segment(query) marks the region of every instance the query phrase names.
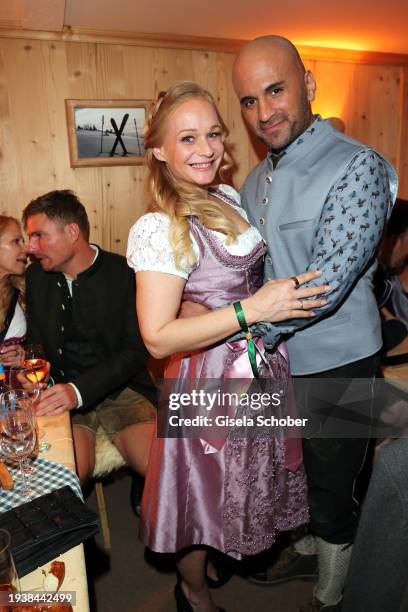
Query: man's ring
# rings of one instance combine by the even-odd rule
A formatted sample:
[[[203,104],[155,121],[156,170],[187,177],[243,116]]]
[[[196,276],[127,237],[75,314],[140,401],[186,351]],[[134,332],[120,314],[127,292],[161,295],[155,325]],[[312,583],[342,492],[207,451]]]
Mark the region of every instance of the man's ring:
[[[297,277],[295,276],[291,276],[290,279],[294,281],[295,285],[295,289],[298,289],[300,287],[300,283]]]

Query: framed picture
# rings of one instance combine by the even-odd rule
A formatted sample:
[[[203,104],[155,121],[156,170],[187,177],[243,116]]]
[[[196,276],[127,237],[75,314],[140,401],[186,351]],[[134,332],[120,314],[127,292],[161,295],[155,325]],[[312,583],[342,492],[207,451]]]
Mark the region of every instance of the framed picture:
[[[144,127],[149,101],[145,100],[80,100],[66,99],[66,107],[71,167],[125,165],[135,165],[143,163],[145,153],[144,142]]]

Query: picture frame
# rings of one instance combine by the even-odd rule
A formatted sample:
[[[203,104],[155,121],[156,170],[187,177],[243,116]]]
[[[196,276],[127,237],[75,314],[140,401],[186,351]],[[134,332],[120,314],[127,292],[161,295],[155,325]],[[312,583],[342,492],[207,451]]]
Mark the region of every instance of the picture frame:
[[[120,165],[138,165],[143,163],[145,154],[144,141],[144,125],[150,103],[148,100],[89,100],[65,99],[66,107],[68,136],[71,167],[109,166]]]

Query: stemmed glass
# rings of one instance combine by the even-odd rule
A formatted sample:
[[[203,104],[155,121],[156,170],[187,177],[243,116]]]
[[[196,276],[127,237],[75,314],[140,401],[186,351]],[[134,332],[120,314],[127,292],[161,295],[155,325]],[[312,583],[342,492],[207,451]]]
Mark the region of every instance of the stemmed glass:
[[[38,371],[34,368],[30,366],[26,366],[11,366],[9,369],[7,385],[10,390],[22,390],[29,395],[33,403],[37,401],[41,392],[41,388]]]
[[[6,529],[0,529],[0,591],[12,592],[21,590],[20,589],[19,581],[11,551],[10,540],[11,542],[10,534]]]
[[[37,372],[32,368],[17,366],[13,366],[9,368],[8,383],[8,388],[12,391],[16,391],[24,393],[32,400],[32,409],[33,421],[35,428],[37,438],[41,438],[41,433],[39,432],[35,412],[35,403],[39,398],[41,390],[41,386],[37,378]],[[29,478],[36,472],[36,468],[30,464],[29,458],[24,460],[24,468],[26,477]]]
[[[41,382],[44,380],[47,374],[47,362],[45,358],[44,350],[40,344],[27,344],[23,346],[23,358],[22,367],[26,368],[30,368],[35,371],[35,379],[29,377],[29,380]]]
[[[34,384],[37,397],[33,397],[34,403],[37,399],[41,391],[41,383],[45,380],[49,373],[49,365],[46,360],[43,347],[39,344],[25,344],[23,347],[23,354],[21,366],[25,371],[26,378]],[[50,446],[46,443],[42,443],[39,448],[45,450]],[[44,437],[44,431],[37,431],[38,437],[40,438]]]
[[[29,397],[24,392],[20,392],[16,390],[2,394],[1,399],[0,434],[0,446],[3,456],[11,462],[18,462],[19,466],[22,488],[22,493],[29,501],[32,491],[27,482],[23,464],[24,460],[33,452],[36,442],[36,436],[32,403]]]

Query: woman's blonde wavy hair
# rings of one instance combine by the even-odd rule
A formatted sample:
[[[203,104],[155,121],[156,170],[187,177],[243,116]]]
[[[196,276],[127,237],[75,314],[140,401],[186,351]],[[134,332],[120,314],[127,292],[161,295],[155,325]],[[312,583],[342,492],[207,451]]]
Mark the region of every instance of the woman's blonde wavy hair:
[[[212,95],[198,84],[190,81],[182,81],[174,84],[165,92],[160,93],[157,100],[153,102],[146,124],[145,135],[145,143],[148,172],[147,183],[148,196],[150,200],[150,210],[165,212],[171,218],[170,242],[174,252],[176,265],[180,268],[196,263],[190,235],[189,219],[194,216],[203,225],[210,229],[219,231],[226,235],[226,245],[234,242],[238,233],[235,224],[225,217],[221,206],[209,199],[207,191],[202,187],[192,185],[175,177],[166,162],[158,160],[154,155],[153,148],[162,146],[171,115],[181,103],[194,98],[202,98],[210,103],[216,113],[222,129],[223,139],[228,135],[228,130],[219,113]],[[222,161],[216,177],[217,183],[234,164],[227,147],[224,143],[225,149]]]
[[[24,311],[25,309],[25,284],[24,275],[9,275],[2,286],[0,292],[0,332],[4,330],[6,317],[15,289],[17,289],[19,293],[18,300]],[[4,233],[13,222],[19,229],[20,227],[18,220],[13,217],[2,215],[0,215],[0,242]]]

